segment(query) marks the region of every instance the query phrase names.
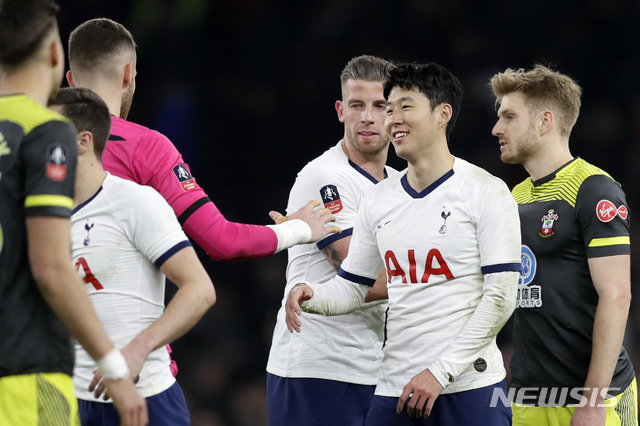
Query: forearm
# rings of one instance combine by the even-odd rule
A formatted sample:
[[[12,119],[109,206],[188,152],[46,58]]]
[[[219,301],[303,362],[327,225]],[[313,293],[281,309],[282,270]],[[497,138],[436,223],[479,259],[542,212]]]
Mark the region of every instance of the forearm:
[[[515,308],[517,287],[519,273],[510,271],[488,274],[484,276],[484,293],[480,302],[469,320],[460,333],[455,339],[434,362],[429,368],[440,383],[444,388],[449,382],[449,377],[456,377],[472,364],[477,358],[493,341],[499,331],[509,318]]]
[[[275,253],[278,246],[278,239],[274,231],[265,226],[242,224],[228,221],[211,201],[196,210],[186,221],[183,225],[185,232],[203,248],[212,259],[224,261],[256,259],[269,256]]]
[[[594,323],[592,349],[592,355],[587,378],[584,387],[590,389],[596,388],[600,390],[609,386],[613,375],[623,341],[630,303],[630,297],[624,294],[612,295],[603,294],[600,298],[597,306]],[[603,399],[599,392],[598,398]]]
[[[182,336],[195,325],[215,302],[215,292],[210,282],[207,280],[200,282],[185,283],[178,290],[160,317],[144,331],[134,338],[132,343],[143,348],[147,354],[156,349],[172,342]]]
[[[302,303],[301,308],[304,312],[320,314],[328,316],[343,315],[353,312],[364,303],[365,298],[369,290],[368,286],[352,283],[337,275],[336,277],[322,284],[312,283],[307,284],[313,289],[313,297],[309,300]]]
[[[112,350],[114,346],[102,326],[83,283],[71,265],[63,263],[59,268],[52,269],[41,275],[37,280],[41,293],[49,305],[67,328],[94,360],[99,360]]]

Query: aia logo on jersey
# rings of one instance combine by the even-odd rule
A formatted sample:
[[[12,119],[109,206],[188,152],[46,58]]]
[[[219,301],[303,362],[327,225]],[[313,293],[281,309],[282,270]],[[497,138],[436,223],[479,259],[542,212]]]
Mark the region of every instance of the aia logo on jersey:
[[[343,208],[343,207],[336,185],[327,185],[321,188],[320,192],[324,206],[333,214],[340,212]]]
[[[51,144],[47,150],[47,157],[46,176],[51,180],[57,182],[63,181],[66,177],[67,173],[68,151],[66,146],[59,144]]]
[[[191,175],[188,169],[184,165],[178,164],[173,169],[174,173],[182,187],[185,192],[195,189],[196,187],[195,179]]]
[[[554,209],[550,209],[546,215],[542,216],[541,220],[542,222],[542,228],[539,234],[542,238],[547,238],[555,234],[553,230],[554,222],[559,219],[559,215],[555,213]]]
[[[596,213],[599,220],[606,223],[611,221],[617,216],[618,216],[625,221],[628,215],[628,210],[626,206],[622,205],[617,209],[614,204],[610,201],[605,199],[600,201],[597,205],[596,209]]]
[[[403,270],[398,260],[401,253],[396,254],[389,249],[384,255],[386,266],[388,283],[391,283],[392,277],[398,276],[402,278],[402,283],[428,283],[431,275],[442,275],[448,280],[454,279],[453,275],[442,255],[438,249],[433,249],[429,250],[424,263],[424,272],[418,282],[418,271],[415,253],[415,249],[409,249],[407,253],[407,259],[409,262],[409,267],[408,271]],[[407,281],[407,271],[409,276],[409,281]]]

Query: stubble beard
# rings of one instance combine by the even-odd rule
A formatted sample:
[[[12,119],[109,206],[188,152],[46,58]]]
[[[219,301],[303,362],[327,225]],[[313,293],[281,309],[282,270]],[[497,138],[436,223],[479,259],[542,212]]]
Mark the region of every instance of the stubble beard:
[[[387,145],[389,141],[384,139],[387,138],[379,133],[377,138],[373,140],[367,141],[363,141],[359,139],[359,135],[357,133],[347,129],[346,133],[349,140],[353,148],[360,153],[367,156],[374,156],[382,152]]]
[[[509,150],[508,155],[502,154],[500,159],[507,164],[524,164],[536,151],[539,144],[539,140],[535,134],[535,127],[531,121],[526,131],[511,143],[509,145],[510,149]]]

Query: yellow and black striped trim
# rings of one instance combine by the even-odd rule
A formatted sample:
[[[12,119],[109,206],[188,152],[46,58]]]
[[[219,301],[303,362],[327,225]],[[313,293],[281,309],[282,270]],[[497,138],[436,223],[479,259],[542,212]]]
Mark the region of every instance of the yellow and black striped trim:
[[[67,208],[72,211],[74,203],[72,198],[60,195],[46,195],[33,195],[26,197],[24,206],[25,208],[40,207],[63,207]]]
[[[563,200],[575,207],[578,192],[583,182],[589,177],[595,175],[603,175],[611,178],[610,175],[601,169],[588,163],[580,158],[578,158],[559,171],[558,171],[554,179],[539,186],[534,186],[530,177],[513,188],[512,195],[518,204],[526,204],[536,202]]]
[[[635,377],[628,387],[626,388],[622,394],[615,397],[620,400],[614,409],[620,418],[621,422],[621,426],[638,426],[637,382]]]
[[[69,123],[71,122],[61,115],[54,112],[42,106],[26,95],[15,95],[0,97],[0,121],[9,121],[21,126],[25,135],[31,132],[34,128],[51,121],[61,121]]]

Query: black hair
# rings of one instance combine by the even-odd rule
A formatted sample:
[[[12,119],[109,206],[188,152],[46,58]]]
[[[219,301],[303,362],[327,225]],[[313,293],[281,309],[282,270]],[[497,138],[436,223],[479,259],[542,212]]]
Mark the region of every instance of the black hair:
[[[452,109],[452,116],[447,126],[446,135],[448,139],[454,127],[459,114],[463,95],[463,88],[458,78],[445,68],[435,63],[429,63],[425,64],[400,64],[394,67],[389,71],[389,75],[384,84],[384,96],[386,100],[394,87],[398,87],[405,90],[411,90],[420,92],[429,100],[432,111],[437,106],[444,103],[451,105]]]
[[[54,0],[0,0],[0,64],[6,69],[14,69],[32,57],[52,29],[56,24],[56,15],[59,9]]]
[[[96,93],[89,89],[85,88],[63,88],[59,90],[55,99],[49,103],[49,106],[62,106],[62,115],[70,119],[75,126],[78,132],[85,131],[91,132],[93,136],[94,146],[94,151],[98,159],[100,159],[105,148],[111,129],[111,115],[106,104]]]

